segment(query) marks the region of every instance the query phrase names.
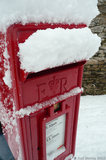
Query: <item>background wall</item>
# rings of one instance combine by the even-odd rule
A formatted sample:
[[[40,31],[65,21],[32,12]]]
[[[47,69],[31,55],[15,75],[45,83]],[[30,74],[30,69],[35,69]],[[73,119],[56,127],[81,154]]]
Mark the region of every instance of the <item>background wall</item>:
[[[98,2],[98,6],[100,13],[91,23],[89,27],[90,27],[93,33],[97,33],[101,38],[102,42],[101,43],[101,48],[100,46],[99,50],[92,59],[89,60],[85,66],[84,71],[83,82],[84,92],[85,96],[87,94],[95,95],[106,94],[106,0],[99,0]]]

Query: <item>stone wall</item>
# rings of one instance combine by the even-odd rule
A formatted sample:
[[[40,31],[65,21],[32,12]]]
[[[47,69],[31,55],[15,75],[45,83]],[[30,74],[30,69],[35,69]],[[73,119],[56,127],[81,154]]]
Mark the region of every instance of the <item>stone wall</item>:
[[[88,61],[84,68],[83,84],[84,90],[84,94],[87,95],[85,94],[91,95],[95,95],[106,94],[106,0],[99,0],[98,5],[98,6],[100,13],[95,19],[91,22],[90,27],[93,33],[97,33],[101,38],[102,42],[101,41],[101,46],[98,51],[93,58]]]

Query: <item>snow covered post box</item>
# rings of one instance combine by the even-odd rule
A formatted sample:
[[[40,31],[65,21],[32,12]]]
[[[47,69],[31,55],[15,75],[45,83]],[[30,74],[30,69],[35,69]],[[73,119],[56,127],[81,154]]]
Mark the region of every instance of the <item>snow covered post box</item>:
[[[33,1],[23,0],[16,0],[18,1],[11,0],[11,4],[7,1],[0,1],[0,121],[2,128],[2,130],[0,125],[0,134],[4,133],[6,139],[15,159],[18,160],[67,160],[71,159],[75,152],[75,144],[78,115],[80,96],[82,91],[81,84],[84,63],[97,51],[100,44],[100,39],[97,35],[93,35],[87,27],[92,19],[98,14],[97,5],[97,0],[91,0],[87,1],[83,0],[73,0],[69,1],[63,0],[62,1],[58,0],[53,1],[47,0],[42,1],[42,3],[38,0]],[[9,152],[11,156],[13,155]]]
[[[96,36],[92,35],[91,31],[87,28],[85,24],[74,25],[54,24],[45,24],[41,23],[39,24],[29,24],[25,25],[17,24],[11,25],[7,30],[5,37],[1,34],[0,39],[1,37],[2,48],[0,51],[1,59],[0,68],[2,73],[0,79],[1,87],[0,85],[2,106],[1,113],[1,122],[4,127],[6,127],[7,131],[5,136],[12,152],[16,160],[18,159],[31,160],[66,160],[71,159],[75,152],[75,144],[77,124],[79,107],[80,97],[82,90],[81,86],[83,70],[83,66],[87,59],[89,59],[98,47],[92,47],[92,40],[95,41],[95,46],[99,45],[100,43]],[[5,77],[9,77],[9,72],[10,70],[11,84],[8,84],[9,88],[4,84],[10,81]],[[3,57],[5,45],[9,56]],[[9,61],[7,69],[5,69],[6,57]]]

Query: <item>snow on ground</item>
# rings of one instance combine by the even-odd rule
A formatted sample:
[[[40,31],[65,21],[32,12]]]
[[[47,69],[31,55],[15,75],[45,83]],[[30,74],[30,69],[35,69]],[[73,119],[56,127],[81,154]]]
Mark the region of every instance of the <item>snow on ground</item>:
[[[84,157],[88,157],[93,160],[96,159],[102,160],[106,160],[106,95],[101,95],[103,96],[85,96],[81,97],[81,102],[79,115],[79,119],[77,135],[76,148],[76,156],[79,160],[84,160]],[[81,158],[82,156],[82,159]]]

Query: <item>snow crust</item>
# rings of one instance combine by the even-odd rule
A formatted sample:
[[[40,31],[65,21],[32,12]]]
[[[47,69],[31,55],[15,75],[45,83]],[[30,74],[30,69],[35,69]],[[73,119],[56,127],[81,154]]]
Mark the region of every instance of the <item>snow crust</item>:
[[[5,44],[5,50],[3,54],[4,58],[4,63],[5,73],[5,77],[4,75],[3,79],[5,83],[9,88],[10,90],[12,87],[12,82],[10,72],[9,58],[9,57],[7,49],[7,44]]]
[[[13,111],[7,110],[9,109],[4,108],[2,103],[0,100],[0,120],[5,127],[7,131],[10,127],[12,130],[12,126],[16,125],[16,118],[22,118],[27,115],[31,115],[30,114],[35,112],[39,110],[44,107],[49,106],[50,106],[57,103],[58,102],[70,97],[71,96],[77,95],[78,94],[82,92],[84,90],[81,88],[77,87],[73,89],[68,92],[65,93],[61,95],[55,97],[47,101],[45,101],[41,103],[36,103],[35,105],[26,107],[26,108],[18,110],[20,111],[15,111],[15,106]]]
[[[35,112],[43,108],[44,107],[50,106],[57,103],[58,102],[63,101],[61,100],[65,100],[65,99],[78,94],[82,92],[84,90],[81,88],[77,87],[73,89],[68,92],[65,93],[61,95],[55,97],[49,100],[45,101],[41,103],[36,103],[35,105],[31,106],[27,106],[27,107],[23,109],[23,108],[18,111],[15,112],[14,115],[15,116],[18,118],[22,118],[26,115],[28,115],[29,117],[30,114]]]
[[[9,132],[7,133],[12,133],[13,127],[15,124],[16,126],[16,122],[12,115],[12,112],[9,110],[3,107],[3,105],[1,101],[0,102],[0,121],[3,125],[4,127],[5,125],[4,132],[4,133]]]
[[[39,30],[30,36],[24,43],[20,43],[19,45],[19,49],[20,49],[18,54],[20,58],[21,66],[21,68],[27,72],[38,72],[45,69],[50,68],[61,65],[76,62],[83,60],[87,60],[91,57],[97,52],[101,42],[100,38],[95,34],[92,34],[91,30],[88,28],[79,29],[75,29],[69,30],[71,29],[55,28],[57,29],[53,29]]]
[[[56,1],[50,0],[30,0],[30,3],[29,0],[0,0],[0,28],[2,31],[6,29],[9,25],[20,22],[24,24],[29,22],[33,22],[37,23],[41,22],[56,23],[69,23],[67,24],[76,23],[74,24],[83,23],[89,25],[90,22],[99,12],[97,8],[97,0],[87,0],[89,1],[83,0],[54,0]]]
[[[10,69],[9,67],[5,73],[5,75],[3,79],[6,85],[10,88],[12,87],[10,75]]]
[[[15,151],[15,155],[16,154],[18,155],[18,159],[16,160],[22,160],[22,151],[21,144],[20,135],[18,130],[17,121],[17,117],[15,116],[15,107],[13,107],[13,109],[14,111],[10,111],[10,110],[6,108],[5,109],[3,104],[0,100],[0,122],[2,123],[3,127],[3,133],[6,137],[7,138],[10,145],[9,147],[13,150],[11,151]],[[16,145],[15,148],[17,148],[18,149],[14,150],[14,143]],[[13,133],[16,134],[16,138],[15,135],[13,137]]]
[[[19,130],[17,125],[16,130],[16,141],[18,145],[18,159],[16,160],[23,160],[22,155],[22,151],[21,140]]]

